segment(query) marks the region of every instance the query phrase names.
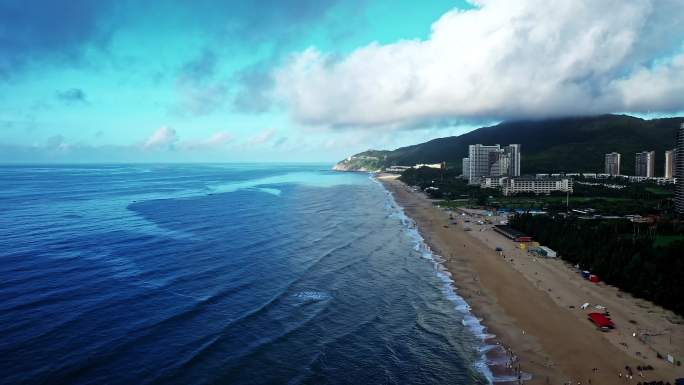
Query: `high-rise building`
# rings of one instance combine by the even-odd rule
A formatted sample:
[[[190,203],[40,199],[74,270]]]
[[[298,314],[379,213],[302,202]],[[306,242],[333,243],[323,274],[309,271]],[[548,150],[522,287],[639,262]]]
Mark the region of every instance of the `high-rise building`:
[[[605,173],[614,176],[620,175],[620,164],[621,156],[619,153],[613,152],[605,154]]]
[[[506,153],[504,150],[500,149],[501,150],[489,152],[489,169],[488,176],[493,177],[498,177],[507,176],[510,171],[510,154]]]
[[[469,145],[468,170],[467,175],[468,183],[473,185],[481,183],[479,178],[489,176],[491,167],[490,164],[490,152],[500,152],[500,145],[488,146],[480,144],[476,144],[474,145]]]
[[[481,144],[469,145],[469,157],[463,159],[464,178],[468,178],[468,183],[473,185],[480,184],[482,177],[492,177],[496,178],[500,177],[519,176],[521,159],[520,148],[520,144],[512,144],[503,148],[499,145],[487,146]]]
[[[674,177],[676,178],[675,193],[675,208],[677,212],[684,215],[684,123],[682,123],[677,134],[674,158]]]
[[[654,151],[645,151],[636,153],[635,162],[635,176],[648,177],[654,177],[655,153]]]
[[[462,174],[464,179],[468,179],[469,175],[468,176],[470,166],[469,165],[469,158],[463,158],[462,163]]]
[[[521,155],[520,150],[521,144],[509,144],[504,150],[509,157],[509,162],[510,164],[509,169],[508,176],[514,177],[516,176],[520,176],[521,172]]]
[[[667,179],[671,179],[673,178],[674,162],[674,154],[675,150],[669,150],[665,152],[664,177]]]

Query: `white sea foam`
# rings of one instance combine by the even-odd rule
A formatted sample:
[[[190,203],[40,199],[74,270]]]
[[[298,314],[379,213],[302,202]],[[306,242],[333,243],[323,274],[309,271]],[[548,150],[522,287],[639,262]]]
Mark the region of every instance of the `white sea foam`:
[[[259,187],[258,190],[272,195],[279,196],[280,196],[282,192],[280,189],[263,187]]]
[[[514,375],[499,375],[501,376],[496,376],[492,378],[492,382],[496,383],[499,382],[516,382],[518,381],[518,377]],[[521,372],[521,380],[523,381],[527,381],[531,380],[532,377],[530,373]]]
[[[319,301],[327,299],[330,297],[328,293],[316,291],[302,291],[294,294],[292,295],[295,297],[301,300],[306,301]]]
[[[391,193],[385,189],[387,198],[386,207],[390,212],[390,217],[399,219],[406,229],[406,231],[413,242],[413,248],[420,253],[421,257],[433,262],[437,276],[443,283],[442,290],[446,297],[455,305],[455,309],[463,316],[462,321],[463,325],[476,337],[481,340],[481,344],[478,348],[479,350],[480,358],[474,365],[475,369],[479,372],[491,383],[505,381],[500,378],[494,376],[487,363],[487,359],[485,353],[496,346],[489,345],[485,343],[486,339],[492,338],[493,335],[486,333],[486,328],[481,324],[481,320],[477,318],[470,312],[471,308],[464,299],[457,294],[455,290],[454,282],[451,275],[443,264],[444,258],[432,252],[419,232],[415,223],[411,218],[406,215],[404,210],[396,201]],[[371,179],[381,185],[381,183],[374,178]]]

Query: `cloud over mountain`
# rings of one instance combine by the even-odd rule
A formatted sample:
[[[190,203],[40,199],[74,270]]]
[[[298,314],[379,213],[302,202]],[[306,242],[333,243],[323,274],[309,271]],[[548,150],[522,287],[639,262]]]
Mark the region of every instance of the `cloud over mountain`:
[[[297,121],[308,124],[331,126],[410,126],[420,122],[448,118],[471,119],[511,119],[626,111],[636,112],[657,111],[670,112],[684,110],[684,2],[673,0],[598,1],[586,0],[545,1],[535,0],[478,0],[472,10],[451,10],[433,24],[430,37],[425,40],[404,40],[384,45],[373,43],[340,57],[311,48],[293,55],[286,64],[274,72],[276,95]]]

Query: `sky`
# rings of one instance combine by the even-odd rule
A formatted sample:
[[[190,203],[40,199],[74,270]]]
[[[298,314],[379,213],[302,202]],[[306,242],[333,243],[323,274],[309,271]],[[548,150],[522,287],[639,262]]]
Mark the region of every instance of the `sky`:
[[[678,0],[470,0],[288,0],[233,1],[33,0],[0,0],[0,162],[54,163],[123,162],[332,162],[367,149],[391,149],[445,136],[456,135],[499,121],[613,113],[650,117],[684,115],[684,1]]]

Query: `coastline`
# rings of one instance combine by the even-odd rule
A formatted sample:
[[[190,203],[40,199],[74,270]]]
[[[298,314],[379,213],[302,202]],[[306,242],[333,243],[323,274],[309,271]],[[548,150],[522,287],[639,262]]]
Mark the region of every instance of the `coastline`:
[[[503,356],[494,349],[486,354],[490,370],[500,379],[518,377],[506,364],[510,357],[518,357],[514,367],[518,365],[522,374],[531,373],[530,384],[562,384],[573,383],[616,384],[660,380],[671,381],[682,372],[681,367],[668,366],[638,351],[639,346],[630,347],[620,339],[628,340],[626,323],[618,323],[626,330],[601,333],[586,320],[584,314],[559,302],[578,301],[573,296],[593,294],[581,287],[576,290],[547,284],[546,280],[558,280],[558,274],[567,273],[563,266],[555,266],[556,272],[547,272],[541,264],[526,263],[524,253],[511,250],[508,259],[495,253],[493,243],[505,242],[495,238],[493,232],[463,231],[463,226],[450,223],[449,216],[422,194],[413,191],[395,177],[379,175],[375,178],[391,193],[395,201],[414,222],[427,245],[443,259],[442,263],[453,278],[455,292],[464,299],[489,333],[493,333],[495,342],[488,345],[505,347]],[[652,362],[656,370],[643,373],[644,377],[627,378],[626,366],[632,368]],[[675,344],[684,336],[682,325],[678,325],[675,335]],[[638,319],[646,324],[651,320]],[[610,306],[611,302],[600,302]],[[576,284],[569,281],[563,284]]]

